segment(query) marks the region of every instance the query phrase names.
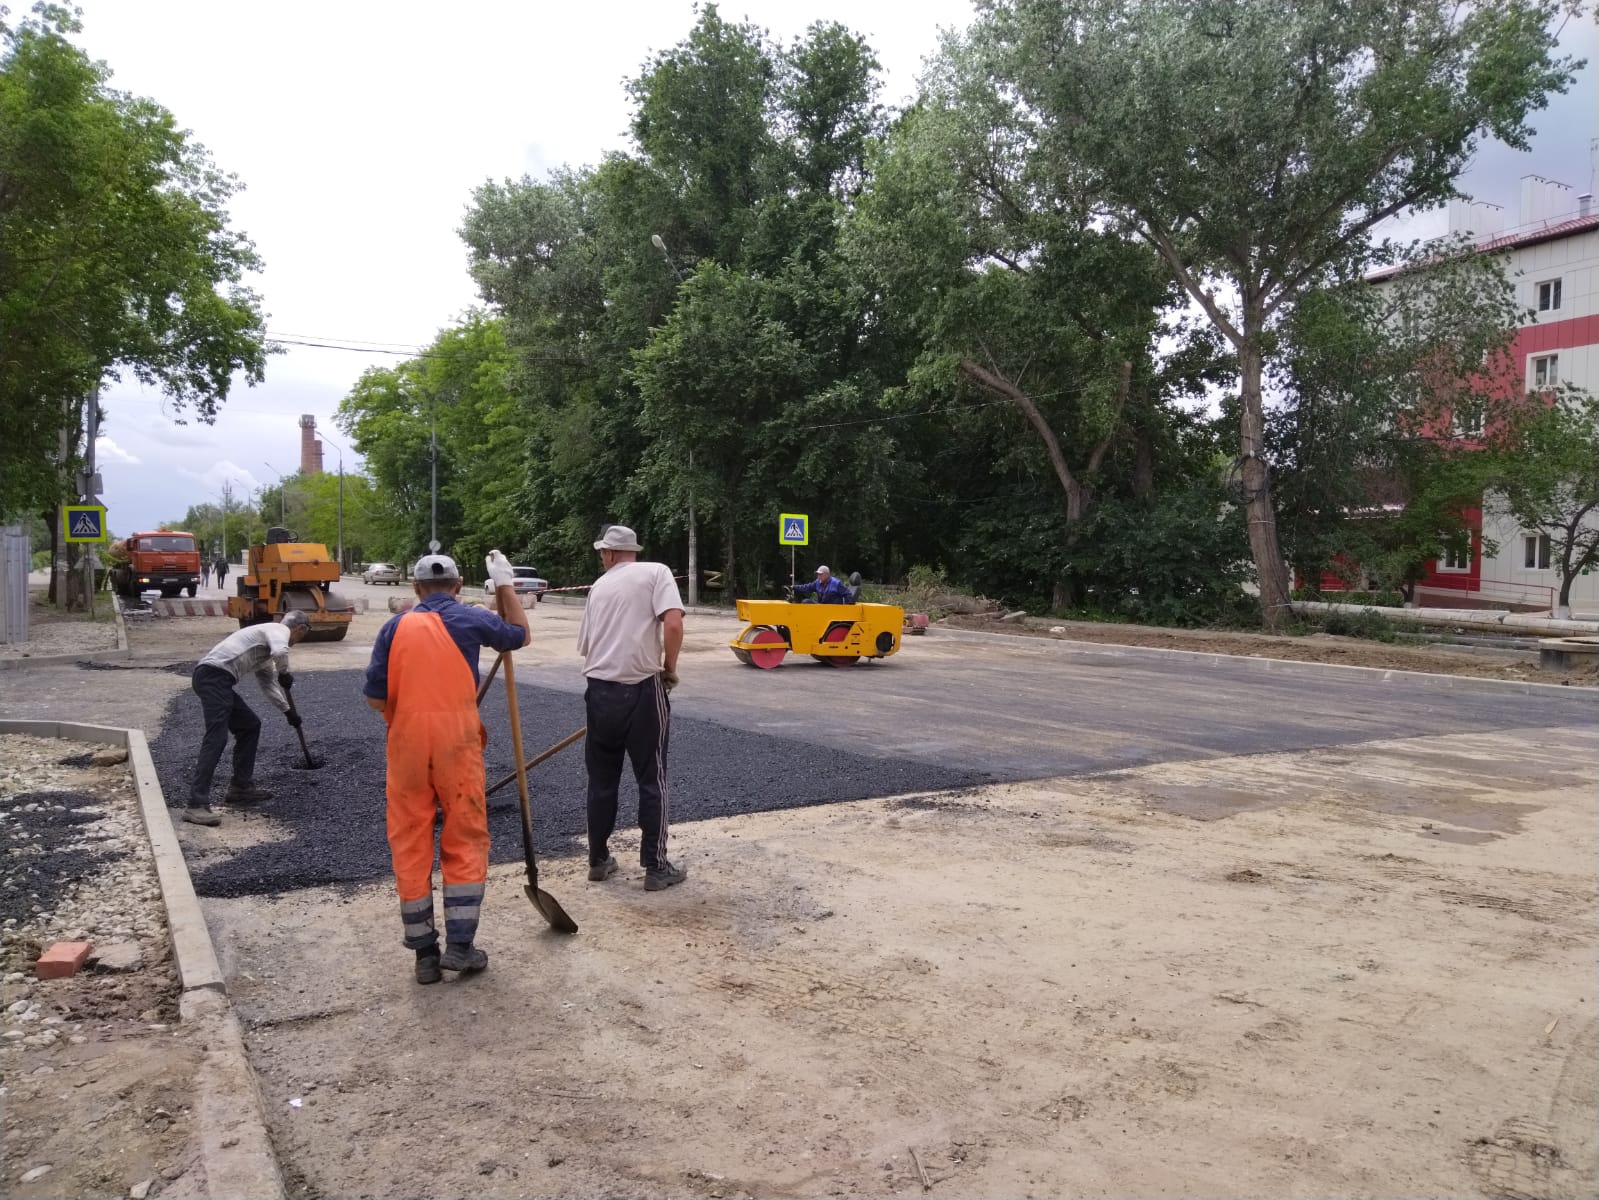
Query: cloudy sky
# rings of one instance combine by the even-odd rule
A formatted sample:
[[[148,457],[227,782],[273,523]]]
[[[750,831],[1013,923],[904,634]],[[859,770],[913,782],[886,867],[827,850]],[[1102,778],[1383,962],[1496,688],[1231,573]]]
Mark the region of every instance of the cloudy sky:
[[[457,231],[472,189],[487,178],[538,176],[554,165],[590,163],[623,144],[629,112],[621,84],[654,52],[680,41],[695,20],[691,0],[589,0],[581,4],[493,0],[468,5],[368,2],[245,4],[195,0],[83,0],[83,47],[113,68],[113,86],[158,100],[247,186],[232,205],[235,226],[254,238],[267,266],[258,282],[274,336],[414,350],[475,301]],[[214,426],[172,424],[159,395],[116,384],[106,391],[107,429],[99,450],[112,528],[121,533],[182,517],[189,505],[216,498],[225,482],[245,493],[299,467],[299,414],[309,413],[336,443],[345,441],[331,419],[340,400],[366,366],[398,362],[393,356],[295,346],[271,360],[264,385],[237,389]],[[837,20],[868,36],[886,70],[885,100],[897,104],[913,92],[922,61],[935,47],[939,28],[967,24],[970,0],[733,0],[721,6],[724,17],[751,19],[786,40],[815,20]],[[1596,75],[1590,66],[1574,91],[1539,119],[1540,135],[1532,155],[1485,149],[1465,186],[1477,195],[1514,206],[1519,176],[1533,171],[1591,190]],[[1593,25],[1570,30],[1571,51],[1595,58]]]

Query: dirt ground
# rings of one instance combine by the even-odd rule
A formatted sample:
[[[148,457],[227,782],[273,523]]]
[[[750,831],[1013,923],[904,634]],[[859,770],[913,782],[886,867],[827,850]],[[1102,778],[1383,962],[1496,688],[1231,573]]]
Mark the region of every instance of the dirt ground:
[[[1477,726],[1287,752],[1217,753],[915,798],[886,798],[701,821],[673,828],[690,881],[666,893],[644,894],[636,865],[599,886],[570,858],[545,863],[541,880],[582,926],[573,939],[548,932],[521,892],[518,869],[493,867],[481,939],[492,960],[484,975],[419,989],[396,935],[393,891],[385,883],[205,902],[293,1195],[814,1197],[827,1195],[1590,1196],[1599,1193],[1595,788],[1599,734],[1590,720],[1516,729]],[[1108,711],[1128,668],[1063,664],[935,635],[871,673],[740,669],[726,654],[732,619],[693,616],[685,655],[684,694],[767,706],[744,720],[784,728],[839,689],[895,686],[956,703],[974,665],[1102,678]],[[152,728],[185,677],[152,667],[195,658],[231,625],[225,620],[153,623],[133,632],[134,672],[28,671],[30,708]],[[540,605],[518,676],[556,682],[573,674],[577,608]],[[361,666],[384,612],[359,617],[348,642],[297,650],[296,671]],[[1287,658],[1309,640],[1224,635],[1244,652]],[[1315,681],[1273,677],[1274,694],[1317,710]],[[1462,669],[1505,665],[1468,656],[1354,643],[1350,651],[1457,658]],[[1016,737],[1085,739],[1093,730],[1027,724]],[[616,857],[636,863],[636,840],[618,835]],[[1180,649],[1221,650],[1157,630]],[[1109,626],[1104,641],[1129,641],[1129,627]],[[251,836],[275,836],[266,812]]]
[[[0,1065],[5,1122],[0,1161],[8,1197],[124,1197],[141,1185],[143,1195],[194,1194],[194,1080],[203,1051],[178,1024],[177,986],[157,883],[126,765],[96,766],[83,762],[96,745],[0,734],[0,834],[4,841],[5,914],[0,1002],[5,1009]],[[70,979],[38,981],[31,966],[43,946],[68,938],[138,950],[117,969],[89,967]]]
[[[1058,621],[1029,617],[1025,622],[1002,623],[994,616],[951,616],[941,623],[948,627],[1014,635],[1187,651],[1455,675],[1465,677],[1599,687],[1599,662],[1589,669],[1566,672],[1542,670],[1535,652],[1488,657],[1464,650],[1387,644],[1358,638],[1320,634],[1297,637],[1258,633],[1175,629],[1106,623]]]
[[[1599,737],[1593,728],[1419,738],[1323,753],[1253,757],[1242,785],[1237,760],[1212,759],[913,801],[873,801],[698,823],[679,831],[692,878],[667,894],[644,894],[636,869],[596,886],[570,861],[551,864],[542,881],[583,927],[569,940],[544,930],[508,868],[494,868],[481,941],[494,958],[483,977],[417,989],[395,940],[389,888],[301,891],[274,901],[207,902],[295,1194],[723,1196],[918,1195],[968,1195],[1590,1196],[1596,1187],[1593,784]]]

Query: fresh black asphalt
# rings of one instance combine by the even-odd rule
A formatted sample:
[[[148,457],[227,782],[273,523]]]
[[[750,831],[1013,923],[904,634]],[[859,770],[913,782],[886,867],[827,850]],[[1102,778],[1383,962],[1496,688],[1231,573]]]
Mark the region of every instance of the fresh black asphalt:
[[[264,721],[256,781],[275,794],[259,811],[291,836],[274,836],[195,865],[194,883],[201,896],[233,896],[276,893],[317,885],[361,882],[388,876],[391,867],[384,829],[384,722],[361,698],[361,671],[299,672],[293,693],[313,752],[327,761],[321,770],[304,770],[299,741],[251,680],[240,684],[240,693]],[[991,781],[987,773],[906,759],[848,752],[810,741],[767,735],[674,715],[670,742],[671,818],[674,824],[750,812],[965,787]],[[537,851],[561,857],[585,852],[585,776],[579,743],[530,772]],[[152,752],[169,805],[181,804],[202,730],[198,698],[188,691],[174,697]],[[581,695],[523,684],[518,690],[527,756],[552,745],[585,723]],[[489,798],[492,861],[520,861],[522,854],[515,782]],[[482,706],[490,741],[485,756],[491,784],[514,768],[503,690],[496,682]],[[627,828],[636,813],[636,789],[625,772],[617,827]],[[231,745],[218,771],[212,799],[221,800],[231,760]],[[252,815],[223,807],[224,819],[250,820]]]
[[[1596,697],[1590,688],[1518,690],[1463,680],[1453,687],[1413,676],[1229,660],[1024,639],[974,639],[988,642],[985,653],[967,653],[949,644],[923,656],[914,644],[885,663],[843,672],[796,659],[773,672],[739,668],[700,674],[674,709],[671,764],[673,824],[763,810],[962,788],[989,782],[1092,775],[1160,762],[1322,749],[1404,737],[1592,726]],[[265,720],[259,775],[276,796],[263,813],[293,835],[195,861],[196,885],[203,895],[253,894],[381,877],[389,870],[383,827],[384,725],[360,698],[361,672],[300,672],[295,692],[314,751],[328,760],[320,771],[293,770],[300,753],[291,731],[248,681],[240,689]],[[581,746],[574,746],[531,773],[540,854],[581,853],[584,833],[584,777]],[[584,724],[580,679],[573,670],[550,678],[556,687],[521,685],[525,746],[530,756]],[[153,750],[168,798],[182,797],[200,733],[198,701],[187,690],[175,698]],[[521,854],[514,784],[490,799],[494,861],[515,861]],[[495,684],[484,706],[491,782],[512,768],[502,688]],[[635,793],[624,775],[619,828],[631,824]]]

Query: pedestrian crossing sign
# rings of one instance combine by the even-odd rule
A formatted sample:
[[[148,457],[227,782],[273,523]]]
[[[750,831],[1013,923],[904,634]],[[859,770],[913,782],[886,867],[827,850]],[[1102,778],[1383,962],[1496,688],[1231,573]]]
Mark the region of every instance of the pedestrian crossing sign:
[[[808,515],[804,514],[782,513],[780,517],[780,545],[789,546],[808,546]]]
[[[66,505],[64,511],[65,541],[69,543],[96,543],[106,541],[106,507],[99,505]]]

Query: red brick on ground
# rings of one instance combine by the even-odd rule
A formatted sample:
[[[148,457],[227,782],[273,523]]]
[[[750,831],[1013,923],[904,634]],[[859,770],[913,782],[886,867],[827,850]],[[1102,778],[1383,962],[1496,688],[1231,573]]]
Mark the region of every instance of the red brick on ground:
[[[66,978],[76,974],[86,961],[92,949],[92,943],[85,941],[55,943],[42,954],[35,965],[36,977],[42,979]]]

